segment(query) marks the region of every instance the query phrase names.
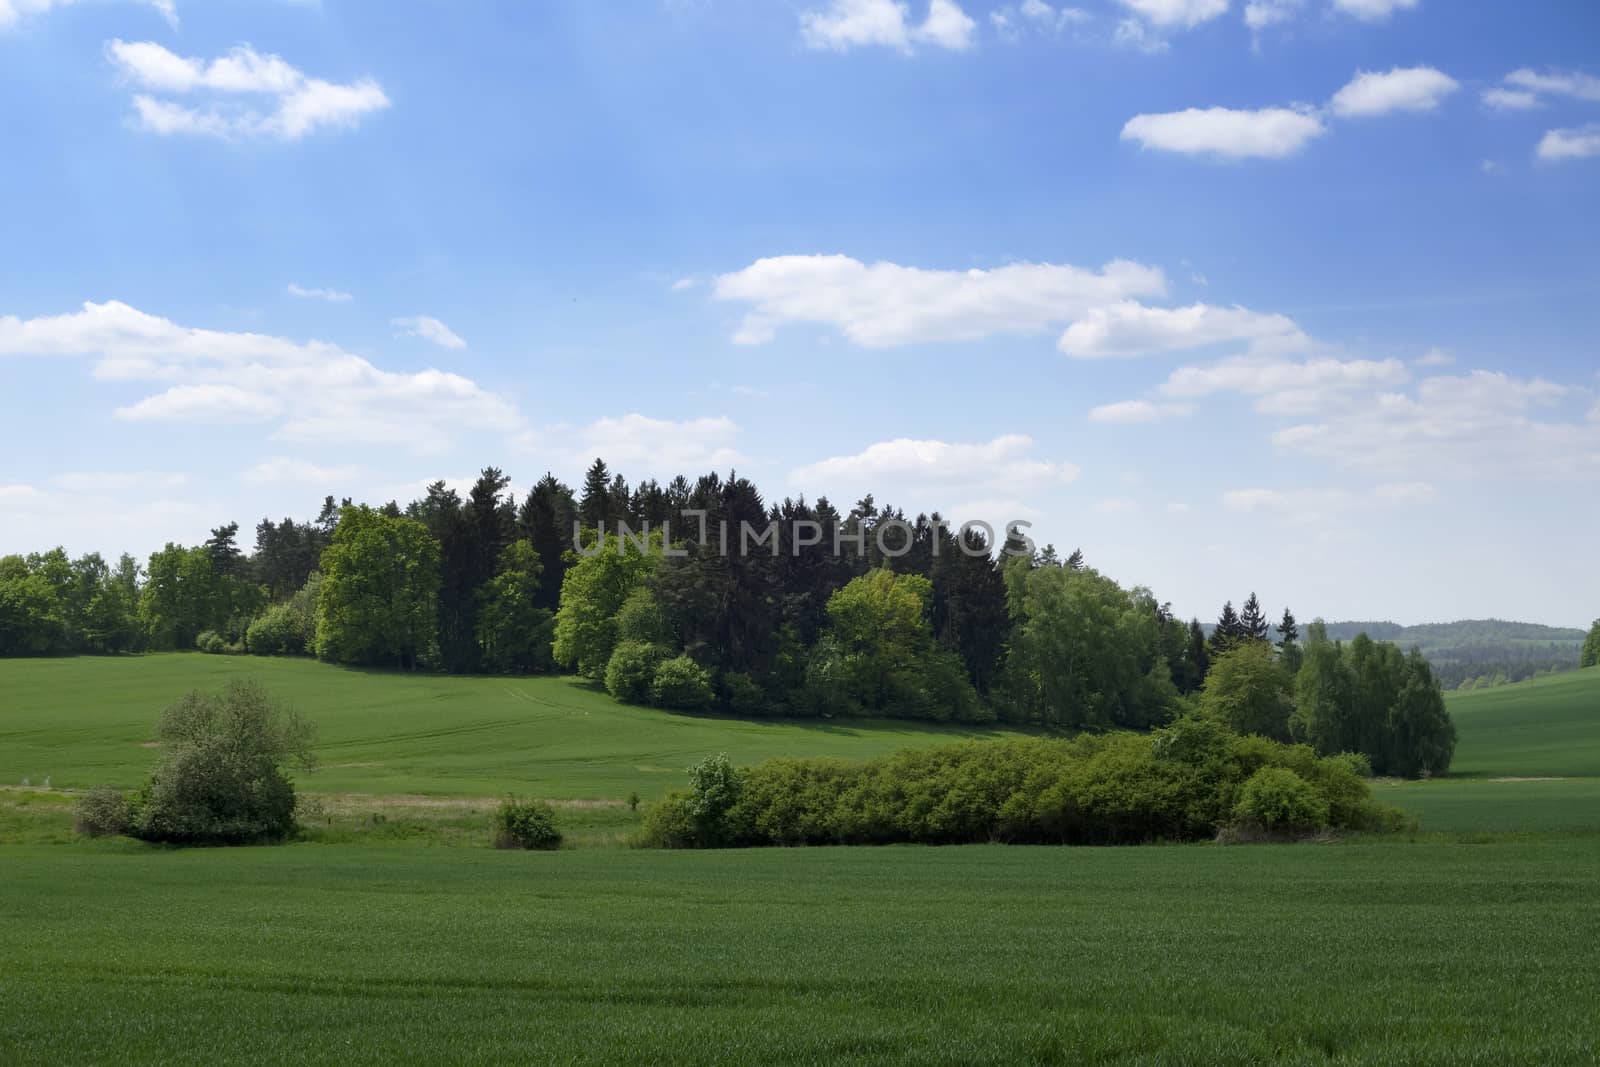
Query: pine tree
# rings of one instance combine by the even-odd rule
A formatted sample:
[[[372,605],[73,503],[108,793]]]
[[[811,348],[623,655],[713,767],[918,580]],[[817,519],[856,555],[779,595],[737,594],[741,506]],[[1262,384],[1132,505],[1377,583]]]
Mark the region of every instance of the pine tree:
[[[578,518],[585,529],[610,529],[613,534],[615,517],[611,493],[611,478],[607,467],[603,460],[597,458],[586,473],[578,504]]]
[[[1267,641],[1269,632],[1269,626],[1256,595],[1253,591],[1244,605],[1240,615],[1240,636],[1245,639],[1256,641]]]
[[[1299,633],[1297,622],[1292,612],[1286,606],[1282,619],[1276,628],[1281,640],[1277,642],[1284,668],[1292,674],[1297,674],[1303,661],[1303,653],[1298,643]]]
[[[1185,695],[1198,691],[1202,686],[1210,666],[1210,655],[1204,630],[1198,618],[1193,618],[1188,626],[1188,638],[1184,662],[1184,679],[1180,689]]]
[[[1219,656],[1234,647],[1243,637],[1243,627],[1239,616],[1229,599],[1225,605],[1211,636],[1210,644],[1212,657]]]

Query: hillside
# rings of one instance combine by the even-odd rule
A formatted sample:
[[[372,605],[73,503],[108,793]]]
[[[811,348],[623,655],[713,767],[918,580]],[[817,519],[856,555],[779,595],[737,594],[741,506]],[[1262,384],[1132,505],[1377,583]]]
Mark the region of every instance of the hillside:
[[[1348,640],[1363,632],[1375,640],[1391,642],[1406,648],[1417,646],[1432,665],[1446,689],[1478,688],[1520,681],[1540,675],[1576,669],[1585,635],[1584,630],[1494,619],[1402,626],[1388,621],[1345,621],[1325,624],[1330,638]]]
[[[306,659],[215,656],[187,653],[0,661],[0,784],[49,783],[58,788],[137,785],[156,760],[149,741],[162,708],[192,688],[217,689],[230,677],[251,676],[318,725],[319,770],[305,779],[305,788],[319,793],[422,794],[481,797],[514,792],[552,798],[620,798],[635,790],[649,799],[683,783],[687,766],[709,754],[724,752],[739,764],[781,755],[862,757],[969,736],[1003,736],[1007,731],[882,720],[818,721],[756,721],[685,715],[626,705],[575,679],[544,677],[472,677],[351,670]]]

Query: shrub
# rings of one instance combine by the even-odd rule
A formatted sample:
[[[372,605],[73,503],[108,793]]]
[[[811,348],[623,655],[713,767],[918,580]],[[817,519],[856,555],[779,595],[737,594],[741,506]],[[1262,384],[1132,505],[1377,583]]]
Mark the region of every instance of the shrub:
[[[200,633],[196,639],[196,646],[198,650],[210,654],[222,654],[227,652],[228,646],[226,641],[218,632],[208,630]]]
[[[560,847],[563,837],[556,823],[554,809],[548,804],[538,800],[523,802],[509,796],[501,805],[494,817],[493,847],[502,849],[553,850]]]
[[[218,694],[192,692],[164,712],[158,730],[164,755],[151,776],[130,802],[129,835],[146,840],[186,844],[229,844],[283,839],[294,828],[295,789],[282,768],[292,761],[311,767],[311,727],[272,699],[255,682],[234,681]]]
[[[638,641],[624,641],[617,645],[607,663],[604,676],[607,692],[617,700],[634,703],[644,703],[649,696],[657,667],[665,657],[665,651],[658,646]]]
[[[1324,828],[1329,824],[1330,805],[1314,786],[1292,770],[1280,767],[1264,767],[1254,773],[1241,790],[1234,814],[1239,822],[1274,833],[1302,833]]]
[[[722,687],[727,707],[732,714],[740,716],[752,716],[764,714],[768,709],[768,702],[764,690],[749,674],[740,672],[728,672],[722,676]]]
[[[696,821],[691,813],[689,793],[676,789],[646,809],[637,843],[642,847],[671,849],[705,847],[707,843],[701,839]]]
[[[129,807],[126,797],[118,790],[102,787],[88,791],[79,798],[76,811],[75,831],[93,837],[120,835],[125,833],[129,826]]]
[[[709,706],[714,696],[709,672],[685,654],[661,662],[656,668],[649,692],[653,702],[660,707],[683,710],[702,710]]]
[[[249,625],[244,642],[249,652],[256,655],[274,655],[303,654],[307,649],[307,637],[300,620],[288,605],[275,605]]]

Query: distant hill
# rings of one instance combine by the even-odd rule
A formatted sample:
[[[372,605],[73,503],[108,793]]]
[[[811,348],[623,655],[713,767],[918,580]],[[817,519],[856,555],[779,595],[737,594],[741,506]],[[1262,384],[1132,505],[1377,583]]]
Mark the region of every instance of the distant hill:
[[[1346,641],[1363,632],[1375,640],[1392,642],[1408,649],[1416,645],[1433,666],[1445,689],[1481,688],[1578,668],[1585,630],[1495,619],[1403,626],[1387,621],[1326,623],[1329,637]]]

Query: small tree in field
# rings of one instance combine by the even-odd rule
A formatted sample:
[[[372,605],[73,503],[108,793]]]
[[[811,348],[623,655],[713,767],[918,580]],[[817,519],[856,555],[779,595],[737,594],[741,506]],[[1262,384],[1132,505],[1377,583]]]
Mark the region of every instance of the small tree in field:
[[[229,683],[220,694],[193,691],[163,713],[157,732],[164,752],[160,763],[129,804],[128,834],[145,840],[185,844],[232,844],[280,840],[292,832],[295,790],[284,769],[290,763],[313,767],[311,726],[270,698],[257,683],[242,680]]]
[[[1256,734],[1276,740],[1288,740],[1289,720],[1293,709],[1292,680],[1281,664],[1273,647],[1263,641],[1248,640],[1237,644],[1213,661],[1200,696],[1200,707],[1202,711],[1224,722],[1240,734]]]

